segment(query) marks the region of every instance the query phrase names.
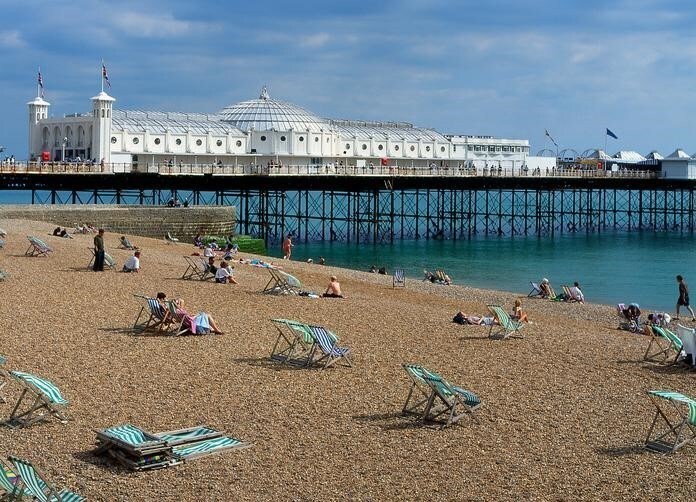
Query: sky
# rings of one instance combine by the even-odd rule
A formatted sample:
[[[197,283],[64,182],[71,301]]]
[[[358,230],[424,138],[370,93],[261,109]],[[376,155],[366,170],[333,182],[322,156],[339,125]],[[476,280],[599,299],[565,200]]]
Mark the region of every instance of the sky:
[[[607,148],[609,153],[632,149],[644,154],[656,149],[665,156],[677,148],[696,153],[690,109],[696,108],[695,78],[696,36],[696,2],[665,0],[564,1],[554,0],[389,0],[369,2],[312,0],[241,2],[160,0],[128,1],[77,0],[62,2],[0,0],[0,144],[19,159],[27,157],[27,102],[36,96],[37,71],[40,67],[51,116],[90,111],[90,98],[100,91],[101,61],[106,63],[116,108],[213,113],[232,103],[255,98],[266,84],[272,97],[293,103],[326,118],[403,121],[449,134],[466,134],[529,139],[532,152],[554,147],[544,133],[547,129],[561,150],[569,147],[580,153],[591,148]],[[606,138],[606,127],[619,137]]]

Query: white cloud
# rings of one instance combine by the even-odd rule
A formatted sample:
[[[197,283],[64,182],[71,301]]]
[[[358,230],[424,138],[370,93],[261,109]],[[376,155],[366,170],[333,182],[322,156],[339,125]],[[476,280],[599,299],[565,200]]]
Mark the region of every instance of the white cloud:
[[[170,13],[157,14],[131,11],[126,11],[110,18],[113,28],[117,29],[130,36],[145,38],[162,38],[186,35],[194,31],[205,30],[211,28],[203,23],[191,22],[177,19]]]
[[[11,48],[16,48],[25,46],[26,44],[19,31],[15,30],[10,30],[8,31],[0,31],[0,47]]]
[[[300,40],[300,46],[308,48],[320,48],[326,45],[330,41],[330,37],[328,33],[323,32],[312,35],[304,37]]]

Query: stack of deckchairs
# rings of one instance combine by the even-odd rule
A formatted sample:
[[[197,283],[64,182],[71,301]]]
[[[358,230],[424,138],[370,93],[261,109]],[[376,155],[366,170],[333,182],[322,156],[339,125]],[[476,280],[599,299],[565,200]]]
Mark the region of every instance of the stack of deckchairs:
[[[139,427],[129,424],[125,424],[96,431],[98,445],[94,453],[101,454],[108,454],[130,470],[141,471],[168,467],[189,460],[223,452],[228,450],[245,448],[251,446],[251,444],[206,426],[197,426],[188,428],[157,433],[150,433]]]
[[[85,498],[67,489],[57,490],[38,470],[31,462],[11,455],[9,459],[13,465],[12,468],[0,460],[0,488],[6,492],[2,500],[19,500],[30,499],[45,502],[82,502]]]
[[[48,256],[53,250],[44,242],[40,239],[34,236],[26,236],[30,243],[25,253],[26,256]]]
[[[182,279],[192,280],[195,279],[204,281],[213,278],[214,276],[210,271],[207,261],[204,257],[196,256],[185,256],[183,257],[187,264],[187,267],[182,275]]]
[[[67,419],[63,413],[63,409],[69,402],[61,393],[57,386],[50,381],[32,374],[19,371],[8,371],[2,370],[3,375],[15,381],[22,388],[21,393],[7,420],[3,422],[7,426],[15,428],[23,428],[53,416],[65,424]]]
[[[298,294],[302,287],[301,282],[295,277],[281,270],[270,268],[267,269],[271,277],[262,291],[263,293],[278,294]]]
[[[412,384],[402,411],[405,414],[417,415],[423,423],[439,423],[441,428],[451,425],[467,415],[473,416],[473,412],[481,406],[481,400],[472,392],[452,385],[438,374],[419,365],[413,364],[402,364],[403,368],[411,379]]]
[[[284,319],[273,319],[272,322],[278,330],[279,334],[270,356],[271,360],[286,364],[305,367],[315,365],[324,369],[337,364],[345,366],[352,366],[350,349],[346,347],[340,347],[338,337],[327,329],[321,326],[301,323],[296,321]]]
[[[652,404],[657,408],[645,442],[645,448],[662,453],[671,453],[689,444],[696,444],[696,400],[683,394],[666,390],[652,390],[647,392]],[[663,426],[658,428],[658,423]]]
[[[110,269],[116,271],[117,269],[117,262],[109,253],[105,252],[104,255],[104,264]],[[96,257],[96,251],[91,247],[87,247],[91,252],[91,257],[89,262],[86,268],[92,268],[94,261]]]
[[[497,323],[491,324],[489,331],[489,337],[495,339],[506,339],[514,335],[519,338],[524,338],[523,334],[520,331],[523,325],[522,321],[513,320],[508,313],[503,307],[496,305],[487,305],[487,307],[494,317]]]

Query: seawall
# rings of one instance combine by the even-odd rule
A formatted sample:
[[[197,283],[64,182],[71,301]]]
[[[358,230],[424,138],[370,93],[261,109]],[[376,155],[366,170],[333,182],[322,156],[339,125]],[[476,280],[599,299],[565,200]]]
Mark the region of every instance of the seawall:
[[[87,223],[99,228],[104,228],[110,232],[161,238],[168,232],[182,240],[191,240],[197,233],[213,235],[229,235],[235,233],[236,219],[236,209],[230,206],[201,206],[172,208],[159,206],[125,205],[103,205],[0,205],[0,219],[22,219],[48,222],[70,228]]]

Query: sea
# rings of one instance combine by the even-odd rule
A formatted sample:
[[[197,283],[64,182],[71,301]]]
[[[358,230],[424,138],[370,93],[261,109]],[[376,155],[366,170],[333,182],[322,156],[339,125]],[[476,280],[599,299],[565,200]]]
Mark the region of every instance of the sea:
[[[410,240],[378,245],[337,242],[303,242],[296,239],[292,259],[305,261],[311,258],[316,264],[322,256],[328,265],[367,271],[373,265],[378,268],[385,267],[390,274],[396,266],[404,269],[411,280],[422,280],[424,270],[444,269],[455,284],[527,294],[531,289],[530,282],[548,278],[557,293],[562,291],[561,285],[578,281],[588,302],[610,304],[637,302],[644,311],[653,310],[674,311],[678,294],[676,275],[680,274],[696,288],[696,235],[673,232],[636,231],[568,234],[556,237],[480,237],[462,240]],[[0,204],[30,203],[30,191],[0,191]],[[278,245],[268,249],[268,254],[277,258],[283,256]],[[691,296],[696,300],[696,289]]]

